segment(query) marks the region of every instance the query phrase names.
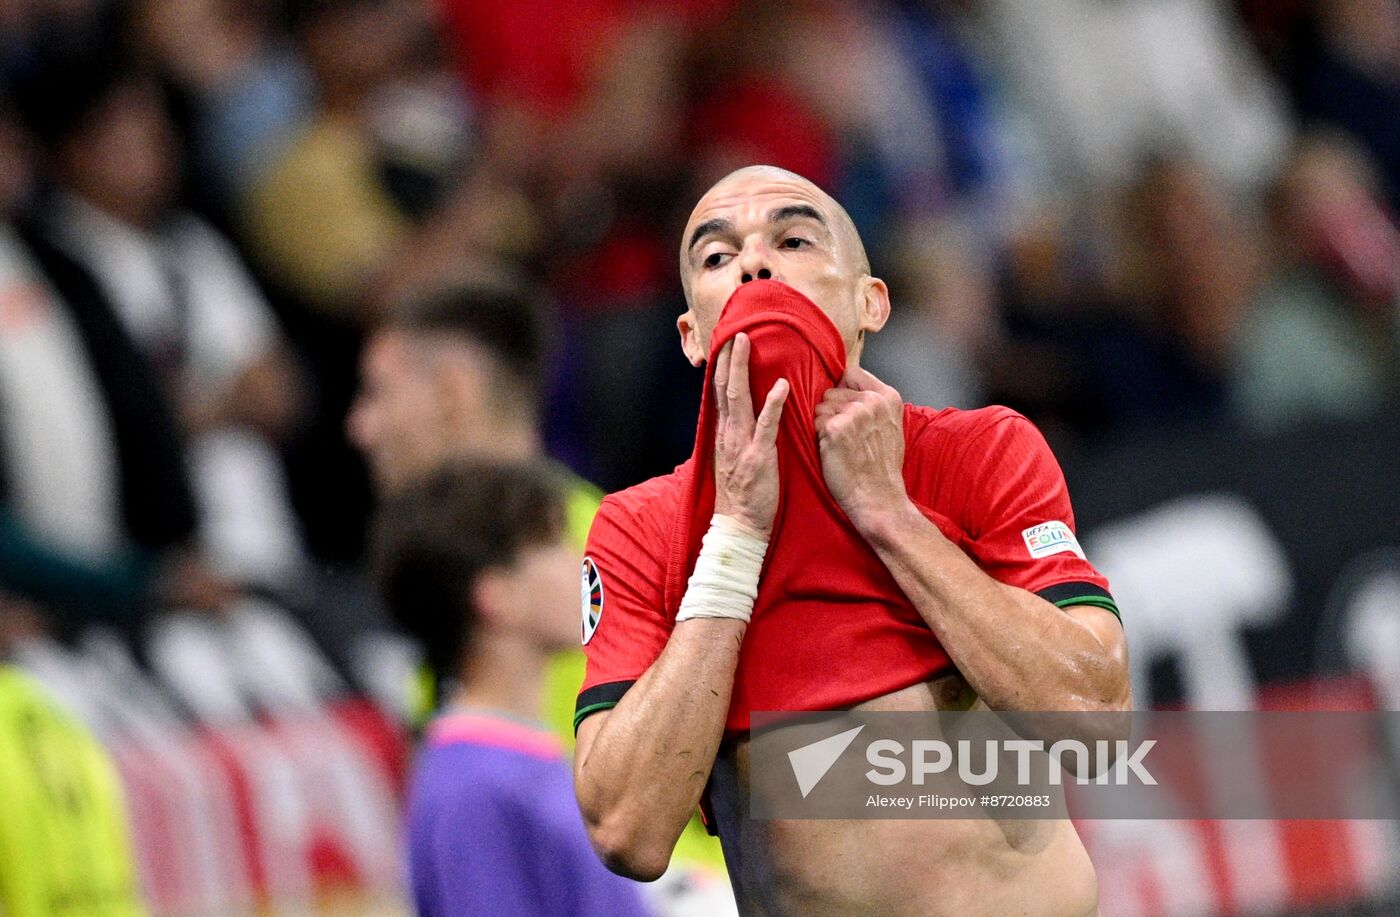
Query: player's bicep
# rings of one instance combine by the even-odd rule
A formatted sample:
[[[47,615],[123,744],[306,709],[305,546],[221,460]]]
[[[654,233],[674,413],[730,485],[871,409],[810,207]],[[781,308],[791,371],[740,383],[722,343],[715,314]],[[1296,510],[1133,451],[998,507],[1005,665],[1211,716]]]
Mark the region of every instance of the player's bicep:
[[[1122,625],[1118,615],[1101,606],[1091,605],[1072,605],[1060,609],[1085,627],[1095,638],[1108,656],[1126,668],[1127,664],[1127,644]]]
[[[581,743],[584,723],[613,708],[660,654],[672,629],[664,614],[660,584],[665,577],[659,551],[638,534],[637,520],[624,514],[616,505],[605,499],[591,529],[582,571],[582,641],[587,662],[585,676],[576,704],[575,729]]]
[[[1092,697],[1095,702],[1113,710],[1128,710],[1133,700],[1133,688],[1128,673],[1128,643],[1118,616],[1099,605],[1080,605],[1056,606],[1034,592],[1000,582],[1001,591],[1023,608],[1041,613],[1049,604],[1055,612],[1068,617],[1092,638],[1093,644],[1077,641],[1078,655],[1075,667],[1094,674],[1086,683],[1098,686],[1106,696]]]

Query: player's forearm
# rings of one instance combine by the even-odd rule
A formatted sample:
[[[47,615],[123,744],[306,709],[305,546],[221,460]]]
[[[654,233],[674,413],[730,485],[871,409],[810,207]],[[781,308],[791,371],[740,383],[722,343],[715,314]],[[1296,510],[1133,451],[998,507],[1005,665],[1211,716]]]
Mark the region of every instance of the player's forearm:
[[[665,870],[678,837],[694,811],[708,779],[723,734],[745,621],[700,617],[677,624],[663,653],[611,711],[597,716],[602,722],[576,761],[576,794],[592,841],[610,869],[638,879],[652,880]]]
[[[1127,708],[1130,696],[1125,661],[1109,652],[1088,626],[1038,596],[1000,583],[988,576],[909,502],[862,522],[862,532],[977,694],[992,709],[1014,711],[1115,711]]]

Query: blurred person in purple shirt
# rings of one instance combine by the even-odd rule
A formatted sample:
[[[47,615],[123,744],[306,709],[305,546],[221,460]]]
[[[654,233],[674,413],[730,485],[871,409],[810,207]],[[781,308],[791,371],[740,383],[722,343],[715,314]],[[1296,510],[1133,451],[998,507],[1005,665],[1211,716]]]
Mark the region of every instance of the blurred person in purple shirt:
[[[497,464],[475,462],[451,465],[393,496],[380,512],[375,533],[375,562],[386,601],[396,622],[422,643],[446,702],[427,728],[410,787],[407,822],[409,872],[415,906],[422,917],[453,915],[607,915],[613,917],[647,914],[637,884],[608,872],[591,849],[578,810],[564,748],[539,720],[541,675],[548,656],[578,640],[579,558],[568,537],[564,514],[565,479],[545,463]]]

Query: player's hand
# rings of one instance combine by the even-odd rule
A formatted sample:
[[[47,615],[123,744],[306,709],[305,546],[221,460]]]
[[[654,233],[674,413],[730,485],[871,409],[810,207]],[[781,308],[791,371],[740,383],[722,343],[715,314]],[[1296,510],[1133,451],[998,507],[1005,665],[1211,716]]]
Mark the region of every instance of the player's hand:
[[[782,409],[790,388],[786,380],[780,378],[768,393],[761,411],[755,418],[749,383],[748,363],[751,345],[748,336],[740,333],[720,350],[714,375],[714,391],[717,414],[714,455],[716,493],[715,512],[738,520],[765,536],[770,534],[777,508],[779,485],[776,439]]]
[[[897,509],[908,500],[903,478],[904,440],[902,398],[896,390],[857,366],[850,366],[836,387],[828,390],[816,408],[814,422],[825,481],[832,495],[858,529],[864,530],[878,513]]]

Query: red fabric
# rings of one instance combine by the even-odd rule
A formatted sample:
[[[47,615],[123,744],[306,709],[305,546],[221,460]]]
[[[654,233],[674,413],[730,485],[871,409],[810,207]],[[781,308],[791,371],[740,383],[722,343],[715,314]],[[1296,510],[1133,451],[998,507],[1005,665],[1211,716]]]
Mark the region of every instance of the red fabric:
[[[727,728],[744,731],[752,710],[818,710],[843,708],[925,680],[951,666],[946,653],[875,554],[836,505],[822,478],[813,425],[814,406],[845,370],[844,349],[835,328],[813,303],[777,281],[757,281],[743,286],[726,307],[711,343],[715,350],[741,329],[752,339],[751,388],[757,408],[780,375],[791,383],[778,441],[782,496],[752,622],[745,636]],[[1069,582],[1107,589],[1107,582],[1089,563],[1071,552],[1032,558],[1021,533],[1051,520],[1075,525],[1063,476],[1042,437],[1026,419],[1006,408],[940,411],[905,405],[905,488],[930,520],[994,579],[1034,592]],[[603,583],[603,606],[596,631],[585,648],[589,664],[582,689],[638,679],[663,650],[713,508],[711,379],[707,379],[694,455],[674,472],[606,498],[594,522],[587,549]]]
[[[792,385],[779,428],[777,449],[781,495],[751,624],[747,631],[734,686],[728,729],[747,729],[750,710],[827,709],[874,687],[879,694],[922,681],[950,665],[948,657],[876,554],[840,509],[824,482],[813,419],[816,405],[846,371],[845,346],[837,329],[815,304],[789,286],[770,279],[743,284],[728,301],[713,335],[695,448],[689,468],[684,512],[674,529],[667,564],[664,613],[674,619],[715,506],[713,451],[716,417],[712,379],[720,348],[743,330],[752,342],[749,373],[755,412],[779,377]],[[869,665],[851,665],[833,658],[832,646],[858,647]],[[948,520],[930,515],[950,539],[960,543],[964,536]]]

